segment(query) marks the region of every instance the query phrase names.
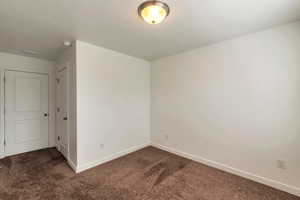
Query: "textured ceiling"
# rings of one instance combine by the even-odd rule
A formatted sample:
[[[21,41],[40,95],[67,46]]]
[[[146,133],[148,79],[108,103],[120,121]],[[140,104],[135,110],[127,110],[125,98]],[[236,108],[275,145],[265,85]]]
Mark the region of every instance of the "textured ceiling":
[[[143,22],[137,15],[137,7],[143,0],[20,0],[0,0],[0,51],[20,53],[24,50],[39,51],[38,57],[54,60],[62,48],[62,40],[80,40],[121,52],[133,56],[149,60],[155,59],[231,38],[248,33],[253,32],[273,26],[290,22],[300,19],[300,0],[192,0],[164,0],[169,4],[171,12],[166,21],[157,25],[149,25]]]

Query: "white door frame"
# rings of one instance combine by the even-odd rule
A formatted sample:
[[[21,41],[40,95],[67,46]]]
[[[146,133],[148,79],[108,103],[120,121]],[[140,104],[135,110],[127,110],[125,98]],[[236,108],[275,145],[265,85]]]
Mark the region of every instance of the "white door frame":
[[[70,98],[70,86],[69,81],[70,77],[69,69],[70,71],[70,64],[68,61],[66,64],[59,66],[59,65],[56,67],[55,80],[57,80],[58,74],[59,73],[64,70],[67,70],[65,71],[66,75],[66,88],[67,92],[66,99],[66,107],[68,120],[67,121],[67,158],[66,158],[69,162],[70,156],[70,117],[70,102],[69,104]],[[60,143],[58,140],[57,124],[56,123],[55,130],[56,130],[55,135],[56,148],[59,150],[60,150]],[[55,102],[55,121],[57,117],[56,107],[57,109],[57,105]],[[57,90],[57,82],[55,82],[56,85],[55,86]],[[54,91],[57,92],[57,91],[58,90]]]
[[[33,73],[44,74],[48,75],[48,103],[49,101],[48,108],[49,115],[48,120],[49,124],[48,129],[48,147],[52,147],[54,145],[52,141],[53,141],[53,137],[55,137],[55,114],[54,110],[55,106],[55,79],[54,81],[55,73],[55,69],[51,70],[43,69],[44,68],[38,69],[35,67],[2,67],[0,70],[0,108],[1,115],[0,120],[0,158],[4,158],[6,156],[4,143],[5,139],[5,85],[5,81],[4,79],[5,75],[5,71],[13,71],[22,72]]]

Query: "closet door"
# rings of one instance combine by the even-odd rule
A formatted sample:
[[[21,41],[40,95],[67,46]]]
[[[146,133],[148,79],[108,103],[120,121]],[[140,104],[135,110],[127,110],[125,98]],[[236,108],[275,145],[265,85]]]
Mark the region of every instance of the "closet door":
[[[48,147],[48,123],[49,125],[48,116],[48,75],[46,74],[33,73],[13,71],[6,71],[5,74],[5,152],[7,156],[21,153],[40,149]]]

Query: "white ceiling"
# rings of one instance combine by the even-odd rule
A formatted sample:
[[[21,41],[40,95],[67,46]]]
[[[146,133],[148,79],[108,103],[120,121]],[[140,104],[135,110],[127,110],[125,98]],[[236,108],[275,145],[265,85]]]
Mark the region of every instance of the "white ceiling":
[[[62,48],[62,40],[80,40],[128,54],[137,57],[151,60],[188,50],[266,28],[276,25],[290,22],[300,19],[300,0],[163,0],[170,5],[171,12],[167,20],[158,25],[149,25],[143,22],[137,15],[137,7],[144,0],[0,0],[0,51],[19,53],[23,50],[30,50],[39,52],[38,57],[54,60]]]

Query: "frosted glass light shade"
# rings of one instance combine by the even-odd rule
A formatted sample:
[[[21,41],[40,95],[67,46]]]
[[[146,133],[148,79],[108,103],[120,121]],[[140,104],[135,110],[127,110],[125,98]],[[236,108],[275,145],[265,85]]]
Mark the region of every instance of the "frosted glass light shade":
[[[146,22],[150,24],[157,24],[162,22],[168,15],[170,10],[169,9],[168,5],[162,2],[158,1],[147,1],[140,5],[138,9],[139,16]]]

